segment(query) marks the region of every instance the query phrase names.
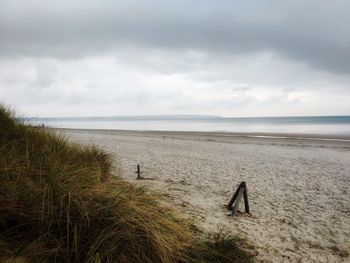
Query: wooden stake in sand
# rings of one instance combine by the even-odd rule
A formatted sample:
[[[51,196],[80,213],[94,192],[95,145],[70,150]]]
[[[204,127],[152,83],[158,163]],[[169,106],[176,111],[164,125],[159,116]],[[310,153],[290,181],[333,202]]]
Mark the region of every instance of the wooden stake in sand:
[[[140,169],[140,164],[137,164],[137,171],[134,173],[137,173],[137,179],[144,179],[141,177],[141,173],[142,173]]]
[[[246,184],[243,180],[235,192],[229,203],[227,207],[229,209],[227,210],[232,210],[232,216],[234,216],[237,212],[240,200],[241,200],[242,196],[244,197],[245,211],[246,213],[250,213],[249,203],[248,198],[248,196]]]
[[[154,180],[154,178],[146,178],[141,176],[141,174],[144,172],[141,172],[140,164],[137,164],[137,171],[134,173],[137,173],[137,178],[135,179],[142,180],[140,179],[145,180]]]

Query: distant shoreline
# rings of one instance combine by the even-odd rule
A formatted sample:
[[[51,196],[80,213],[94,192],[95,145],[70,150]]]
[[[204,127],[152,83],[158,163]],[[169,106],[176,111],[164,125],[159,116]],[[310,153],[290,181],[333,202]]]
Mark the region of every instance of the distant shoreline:
[[[163,132],[203,132],[207,134],[214,134],[218,133],[233,136],[257,136],[297,138],[296,137],[315,139],[335,139],[346,140],[350,139],[350,116],[332,116],[328,117],[301,117],[239,118],[198,118],[192,119],[188,118],[176,119],[122,119],[118,118],[96,119],[92,118],[82,119],[47,119],[27,121],[33,125],[44,125],[49,127],[73,129],[100,130],[113,130]]]
[[[99,129],[63,128],[59,128],[47,127],[54,130],[63,131],[84,132],[116,134],[119,135],[130,135],[155,136],[157,137],[162,136],[171,137],[196,138],[209,139],[224,141],[230,141],[230,139],[243,139],[273,141],[279,140],[293,142],[303,141],[304,142],[326,143],[345,144],[350,147],[350,134],[329,134],[285,133],[275,133],[259,132],[251,133],[215,131],[207,132],[209,131],[168,131],[146,130]]]

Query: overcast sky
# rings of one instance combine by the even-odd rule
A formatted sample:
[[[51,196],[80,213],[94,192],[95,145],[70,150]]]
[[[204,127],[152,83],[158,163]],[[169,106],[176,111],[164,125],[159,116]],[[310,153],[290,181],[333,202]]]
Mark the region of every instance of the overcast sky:
[[[22,114],[29,116],[100,116],[123,115],[197,114],[231,116],[341,115],[350,115],[350,1],[346,0],[289,0],[223,1],[201,0],[153,1],[149,0],[127,1],[104,0],[94,1],[34,1],[0,0],[0,101],[15,108]]]

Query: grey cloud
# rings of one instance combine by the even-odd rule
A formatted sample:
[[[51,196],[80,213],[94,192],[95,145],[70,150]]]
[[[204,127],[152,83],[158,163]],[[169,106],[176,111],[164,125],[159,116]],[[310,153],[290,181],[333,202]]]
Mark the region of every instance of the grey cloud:
[[[122,1],[118,3],[108,0],[95,2],[91,1],[62,1],[55,3],[44,1],[0,1],[0,56],[33,56],[56,57],[63,59],[103,54],[104,52],[123,49],[131,46],[144,49],[162,49],[175,51],[198,50],[213,54],[219,54],[224,57],[238,54],[265,51],[272,51],[294,60],[306,62],[314,67],[339,73],[350,74],[350,32],[348,28],[350,21],[350,2],[345,0],[327,1],[303,1],[299,0],[279,1],[275,0],[265,1],[137,1]]]

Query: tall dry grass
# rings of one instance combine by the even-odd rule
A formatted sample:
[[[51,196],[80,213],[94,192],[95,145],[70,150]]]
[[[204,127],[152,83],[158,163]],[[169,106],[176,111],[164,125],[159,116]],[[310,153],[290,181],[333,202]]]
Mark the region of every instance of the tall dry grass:
[[[251,257],[239,248],[240,241],[233,237],[222,234],[206,237],[196,230],[195,226],[179,216],[172,210],[159,204],[159,196],[139,187],[126,182],[112,172],[111,158],[104,151],[92,146],[83,146],[71,143],[61,136],[41,128],[27,126],[17,119],[11,111],[0,105],[0,262],[9,262],[15,259],[25,262],[176,262],[250,262]]]

